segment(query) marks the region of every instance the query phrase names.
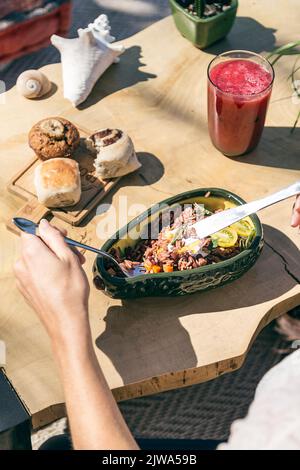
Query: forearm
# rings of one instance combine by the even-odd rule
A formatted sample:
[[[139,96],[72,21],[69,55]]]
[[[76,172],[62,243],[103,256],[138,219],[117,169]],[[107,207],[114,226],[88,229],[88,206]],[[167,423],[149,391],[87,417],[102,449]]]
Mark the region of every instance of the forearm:
[[[96,450],[103,449],[138,449],[137,445],[126,424],[112,395],[104,376],[100,368],[94,351],[89,326],[80,328],[77,335],[76,331],[62,340],[60,339],[60,344],[54,344],[54,349],[58,364],[65,395],[66,404],[74,449],[92,449]]]

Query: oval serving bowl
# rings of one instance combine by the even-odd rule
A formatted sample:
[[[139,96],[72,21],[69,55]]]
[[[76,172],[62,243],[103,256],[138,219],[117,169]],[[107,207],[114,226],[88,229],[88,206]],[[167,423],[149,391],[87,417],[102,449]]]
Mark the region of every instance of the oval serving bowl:
[[[197,292],[204,291],[222,286],[239,278],[254,265],[260,254],[263,244],[263,229],[259,219],[255,214],[250,217],[254,227],[255,233],[249,246],[236,256],[220,262],[189,270],[166,273],[145,274],[130,278],[123,278],[112,275],[106,270],[103,258],[97,256],[93,269],[95,286],[111,297],[121,299],[155,296],[180,296]],[[215,210],[220,208],[237,206],[246,203],[243,199],[227,190],[215,188],[203,188],[185,192],[161,201],[134,219],[121,229],[102,246],[102,250],[108,252],[113,248],[118,248],[122,250],[126,247],[135,245],[138,241],[136,233],[142,233],[148,226],[150,222],[155,223],[167,207],[183,204],[190,204],[196,202],[204,205],[209,209]],[[203,197],[209,192],[210,197]]]

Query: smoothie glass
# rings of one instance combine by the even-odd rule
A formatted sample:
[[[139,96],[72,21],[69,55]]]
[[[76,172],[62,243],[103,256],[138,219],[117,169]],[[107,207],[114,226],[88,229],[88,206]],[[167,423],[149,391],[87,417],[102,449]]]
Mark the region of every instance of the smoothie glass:
[[[260,139],[264,127],[265,119],[274,79],[274,71],[272,66],[266,59],[259,55],[249,51],[236,50],[224,53],[214,58],[208,66],[208,124],[210,137],[215,147],[227,156],[238,156],[248,153],[256,147]]]

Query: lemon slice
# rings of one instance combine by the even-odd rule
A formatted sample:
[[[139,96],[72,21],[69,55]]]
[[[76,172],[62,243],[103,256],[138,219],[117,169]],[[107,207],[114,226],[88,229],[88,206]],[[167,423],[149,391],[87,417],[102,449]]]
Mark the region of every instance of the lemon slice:
[[[237,207],[236,204],[235,204],[231,201],[225,200],[224,203],[224,210],[231,209]]]
[[[232,228],[236,231],[239,236],[243,237],[247,237],[251,234],[253,230],[253,226],[251,220],[252,219],[243,219],[231,225],[231,229]]]
[[[226,248],[234,246],[236,244],[238,237],[237,231],[233,228],[232,227],[228,227],[224,229],[218,232],[217,232],[211,236],[212,239],[217,241],[219,247],[223,247]]]

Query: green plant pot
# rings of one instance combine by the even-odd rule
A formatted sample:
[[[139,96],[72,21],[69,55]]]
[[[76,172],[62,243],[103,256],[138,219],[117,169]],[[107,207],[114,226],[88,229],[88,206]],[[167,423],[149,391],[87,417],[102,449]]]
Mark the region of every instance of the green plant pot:
[[[235,19],[238,6],[238,0],[232,0],[231,7],[226,11],[219,13],[215,16],[210,18],[200,18],[196,16],[193,16],[185,10],[182,6],[178,4],[176,0],[169,0],[176,27],[182,35],[196,46],[203,49],[209,46],[223,38],[228,34],[233,25]]]
[[[246,272],[257,260],[263,245],[263,233],[261,223],[256,215],[251,216],[255,231],[255,235],[249,247],[237,255],[225,261],[186,271],[175,271],[171,273],[145,274],[130,278],[124,278],[111,275],[105,268],[103,258],[97,257],[94,264],[94,284],[108,295],[114,298],[122,299],[155,296],[181,296],[215,288],[236,280]],[[205,188],[186,192],[160,202],[134,219],[120,230],[102,246],[102,250],[109,252],[112,247],[118,247],[122,249],[128,246],[134,246],[137,242],[134,232],[138,226],[141,231],[147,227],[150,221],[157,220],[159,213],[168,206],[184,203],[205,202],[205,205],[213,209],[224,208],[224,199],[234,205],[239,205],[245,202],[239,197],[229,191],[213,188]],[[208,190],[211,194],[210,197],[203,199]]]

